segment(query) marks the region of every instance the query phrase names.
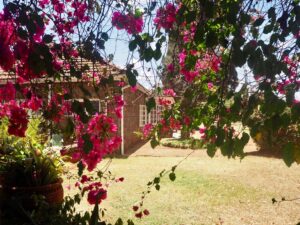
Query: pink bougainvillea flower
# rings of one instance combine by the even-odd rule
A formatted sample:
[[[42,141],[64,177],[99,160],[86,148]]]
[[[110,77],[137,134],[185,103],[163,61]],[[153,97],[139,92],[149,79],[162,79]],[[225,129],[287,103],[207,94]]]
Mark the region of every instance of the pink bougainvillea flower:
[[[174,64],[172,63],[171,63],[167,65],[167,70],[169,73],[173,73],[175,70]]]
[[[204,134],[206,131],[206,127],[203,127],[199,129],[200,134]]]
[[[137,90],[137,86],[132,86],[134,87],[131,87],[130,91],[131,89],[131,92],[135,93]]]
[[[50,2],[50,0],[39,0],[39,5],[43,8],[47,7],[45,6],[48,5]]]
[[[144,215],[147,216],[150,214],[149,210],[145,209],[143,212]]]
[[[118,83],[117,81],[117,86],[120,87],[124,87],[125,86],[125,82],[123,81],[119,81]]]
[[[116,95],[115,94],[114,99],[116,103],[117,107],[123,107],[125,104],[124,99],[123,101],[122,95]]]
[[[214,86],[213,83],[209,82],[207,85],[209,90],[212,90]]]
[[[132,14],[123,14],[120,12],[114,12],[112,18],[112,25],[116,27],[119,30],[125,30],[130,34],[136,34],[142,32],[143,22],[143,21],[142,17],[138,17]]]
[[[142,218],[143,215],[142,212],[138,212],[140,213],[136,213],[135,216],[137,218]]]
[[[72,162],[76,162],[80,161],[81,158],[81,154],[78,152],[74,152],[72,155]]]
[[[86,175],[82,175],[80,182],[81,183],[83,184],[89,181],[90,181],[90,177],[89,177]]]
[[[122,107],[116,107],[114,111],[115,111],[115,113],[118,118],[122,118]]]
[[[88,195],[88,199],[87,199],[89,203],[89,204],[93,205],[97,203],[98,204],[99,204],[104,200],[107,198],[107,191],[105,189],[101,188],[99,189],[89,191]]]
[[[21,137],[25,137],[25,133],[27,129],[28,123],[27,113],[24,109],[19,107],[14,101],[9,107],[9,121],[8,132],[9,134]]]
[[[8,82],[2,87],[0,87],[0,102],[2,101],[6,101],[15,100],[16,94],[16,90],[14,84],[10,82]]]
[[[103,114],[95,114],[90,120],[86,127],[79,121],[81,120],[77,120],[77,125],[75,131],[78,143],[78,148],[80,151],[82,159],[82,163],[86,166],[89,171],[92,171],[102,159],[105,155],[109,154],[118,149],[123,139],[117,136],[117,132],[118,126],[114,123],[113,119]],[[83,136],[88,136],[91,143],[93,144],[91,148],[88,153],[85,151],[84,146],[85,141]]]
[[[22,103],[22,107],[30,109],[33,111],[38,111],[42,106],[42,99],[39,98],[33,95],[32,95],[30,99],[27,100]]]
[[[10,70],[13,66],[14,62],[15,61],[14,56],[10,48],[10,45],[15,42],[16,37],[15,34],[15,27],[13,21],[9,20],[4,20],[3,18],[3,14],[0,14],[0,65],[2,69],[6,71]]]
[[[158,101],[159,105],[166,106],[167,107],[171,105],[172,105],[172,104],[171,100],[164,98],[159,98]]]
[[[169,124],[171,129],[176,130],[180,130],[181,129],[181,125],[180,121],[176,119],[173,117],[172,116],[169,120]]]
[[[184,116],[183,121],[184,124],[188,126],[189,124],[190,126],[191,120],[188,116]]]
[[[176,94],[173,89],[165,89],[163,92],[164,95],[169,96],[175,97],[176,95]]]
[[[206,139],[206,134],[205,133],[207,129],[206,127],[202,127],[199,129],[200,135],[201,133],[200,138],[202,139]]]
[[[116,182],[123,182],[124,181],[124,177],[119,177],[121,178],[116,179]]]
[[[164,7],[162,7],[157,10],[156,16],[154,19],[154,23],[157,27],[159,29],[163,28],[167,30],[170,30],[173,26],[176,20],[176,13],[177,9],[175,5],[171,3],[169,3]]]
[[[185,60],[187,56],[186,52],[184,51],[183,51],[179,53],[178,56],[179,60],[179,64],[181,64],[181,66],[184,66]]]
[[[142,130],[144,137],[147,138],[150,134],[153,128],[153,125],[150,123],[147,124],[146,123]]]

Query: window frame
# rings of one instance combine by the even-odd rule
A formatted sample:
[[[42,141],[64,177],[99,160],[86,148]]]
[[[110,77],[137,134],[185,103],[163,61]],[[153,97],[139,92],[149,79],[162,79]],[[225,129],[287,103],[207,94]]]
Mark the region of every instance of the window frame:
[[[144,127],[148,122],[148,118],[146,105],[141,105],[140,103],[139,108],[139,127]]]

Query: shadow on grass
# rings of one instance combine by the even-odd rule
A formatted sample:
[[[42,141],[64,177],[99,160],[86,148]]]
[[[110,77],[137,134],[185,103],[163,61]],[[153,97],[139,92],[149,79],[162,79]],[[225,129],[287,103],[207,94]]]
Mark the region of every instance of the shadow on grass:
[[[282,157],[283,157],[281,152],[279,151],[275,152],[263,150],[257,150],[259,151],[247,152],[244,154],[247,156],[255,156],[262,157],[271,158],[282,159]]]

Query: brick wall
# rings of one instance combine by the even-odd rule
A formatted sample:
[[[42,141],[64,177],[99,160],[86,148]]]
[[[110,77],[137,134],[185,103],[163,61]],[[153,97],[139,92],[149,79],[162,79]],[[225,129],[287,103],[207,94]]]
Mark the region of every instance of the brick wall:
[[[124,98],[126,105],[124,108],[124,146],[125,154],[131,152],[133,147],[139,143],[143,143],[143,140],[135,134],[134,133],[135,131],[139,131],[140,130],[139,123],[139,105],[145,105],[147,95],[139,90],[138,89],[135,93],[131,93],[130,88],[128,88],[124,90]]]

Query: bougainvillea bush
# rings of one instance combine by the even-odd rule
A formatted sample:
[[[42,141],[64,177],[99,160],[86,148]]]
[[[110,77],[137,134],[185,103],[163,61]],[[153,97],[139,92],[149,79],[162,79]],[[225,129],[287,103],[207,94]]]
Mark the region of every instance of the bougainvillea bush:
[[[300,85],[299,73],[300,19],[300,8],[298,0],[267,0],[259,1],[226,0],[214,1],[192,0],[173,1],[85,0],[25,0],[23,1],[4,1],[0,17],[0,65],[4,78],[0,90],[0,117],[9,119],[8,131],[10,135],[23,137],[28,126],[29,113],[41,113],[49,123],[49,128],[60,123],[66,113],[73,116],[68,132],[75,134],[78,145],[75,152],[69,153],[73,162],[77,162],[81,183],[86,183],[84,172],[94,170],[104,157],[119,148],[122,140],[118,137],[116,123],[112,117],[102,114],[94,114],[90,107],[90,103],[87,99],[83,105],[72,99],[71,89],[67,85],[73,81],[90,83],[89,90],[83,90],[88,94],[93,89],[98,90],[102,88],[101,84],[110,83],[114,88],[109,91],[109,98],[116,103],[113,112],[121,118],[121,109],[125,103],[119,96],[118,89],[120,83],[113,82],[109,74],[99,74],[85,64],[86,60],[96,63],[108,63],[113,57],[106,54],[105,47],[113,32],[122,32],[122,39],[128,41],[129,60],[125,66],[127,82],[135,89],[139,73],[134,64],[149,65],[147,72],[158,73],[163,76],[166,92],[179,99],[174,105],[164,101],[158,102],[166,108],[163,114],[163,118],[157,126],[147,125],[144,135],[150,137],[152,147],[157,146],[162,135],[173,129],[200,130],[201,136],[207,147],[207,154],[213,157],[218,148],[225,157],[244,157],[243,149],[250,137],[245,128],[250,127],[252,136],[256,136],[262,124],[275,131],[299,123],[300,104],[297,97]],[[88,202],[95,205],[95,210],[107,195],[106,187],[99,181],[86,187]],[[300,149],[291,140],[283,152],[285,162],[289,165],[298,160]],[[172,90],[174,81],[184,83],[181,93]],[[164,50],[169,42],[168,52],[173,52],[164,65],[160,65],[165,56]],[[147,210],[140,211],[135,208],[137,218],[150,214]],[[154,98],[150,98],[147,105],[148,111],[155,107]],[[238,130],[233,126],[237,121],[243,125],[243,129]],[[153,91],[153,97],[162,93],[161,87]],[[261,116],[258,120],[251,115],[258,110]],[[93,214],[92,220],[97,222],[99,215]],[[125,54],[117,49],[115,54]],[[170,178],[174,179],[174,169]]]

